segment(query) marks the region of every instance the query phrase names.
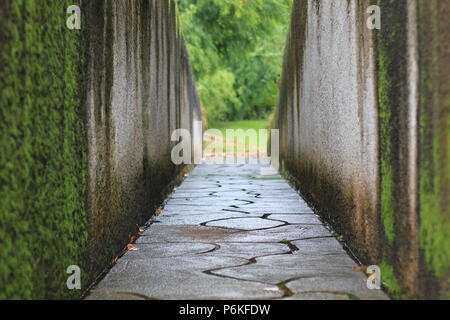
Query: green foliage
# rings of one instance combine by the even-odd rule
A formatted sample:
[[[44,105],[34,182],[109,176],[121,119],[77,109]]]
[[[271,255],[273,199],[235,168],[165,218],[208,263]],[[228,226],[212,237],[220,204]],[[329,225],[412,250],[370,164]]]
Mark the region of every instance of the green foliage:
[[[87,240],[87,222],[85,205],[86,187],[86,150],[81,103],[83,53],[80,48],[81,38],[79,31],[70,31],[65,27],[66,9],[73,1],[8,0],[0,2],[0,107],[0,262],[0,299],[32,299],[74,297],[80,294],[66,289],[66,267],[75,264],[84,267],[84,252]]]
[[[283,56],[284,43],[290,18],[291,0],[184,0],[178,2],[184,38],[187,42],[191,60],[196,77],[202,103],[206,107],[209,120],[227,120],[260,119],[266,118],[272,111],[275,105],[278,90],[277,85],[280,75]]]
[[[235,111],[241,104],[234,89],[233,89],[235,82],[235,75],[231,72],[223,69],[219,69],[214,73],[205,75],[202,82],[198,83],[198,92],[201,97],[202,101],[206,102],[208,109],[207,114],[210,119],[220,120],[224,120],[232,118]]]

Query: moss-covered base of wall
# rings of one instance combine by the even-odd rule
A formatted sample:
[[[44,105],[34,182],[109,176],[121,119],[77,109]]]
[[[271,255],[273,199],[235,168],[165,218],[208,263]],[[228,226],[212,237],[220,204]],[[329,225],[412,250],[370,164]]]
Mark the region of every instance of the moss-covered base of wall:
[[[66,286],[66,268],[71,265],[85,266],[84,253],[88,236],[86,210],[86,147],[84,131],[84,112],[81,101],[83,86],[83,57],[80,32],[66,29],[66,9],[73,1],[7,0],[0,3],[0,124],[0,299],[76,298],[80,292],[68,290]]]

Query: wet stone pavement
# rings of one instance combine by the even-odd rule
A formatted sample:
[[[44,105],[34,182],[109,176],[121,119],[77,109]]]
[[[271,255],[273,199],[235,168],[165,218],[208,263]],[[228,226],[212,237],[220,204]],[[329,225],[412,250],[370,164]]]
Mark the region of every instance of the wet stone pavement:
[[[298,194],[280,175],[264,176],[260,174],[261,165],[210,165],[202,164],[195,168],[181,186],[174,191],[160,215],[152,218],[150,226],[135,243],[136,251],[128,251],[117,263],[106,276],[91,292],[87,299],[292,299],[388,299],[382,290],[368,290],[366,284],[367,278],[363,273],[351,268],[357,265]]]

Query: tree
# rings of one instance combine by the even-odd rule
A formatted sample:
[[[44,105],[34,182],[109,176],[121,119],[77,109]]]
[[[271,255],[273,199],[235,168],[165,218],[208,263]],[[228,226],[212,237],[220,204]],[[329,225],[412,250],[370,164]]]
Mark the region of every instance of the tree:
[[[290,11],[292,0],[180,0],[178,4],[183,35],[186,41],[194,71],[196,76],[201,100],[206,109],[210,120],[226,120],[259,119],[267,117],[274,109],[277,93],[277,81],[280,75],[284,48],[284,43],[290,18]]]

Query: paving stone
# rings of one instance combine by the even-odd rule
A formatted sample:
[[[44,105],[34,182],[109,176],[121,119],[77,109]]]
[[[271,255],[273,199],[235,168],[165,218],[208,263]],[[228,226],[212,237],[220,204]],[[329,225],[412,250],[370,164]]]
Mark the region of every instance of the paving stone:
[[[288,284],[289,289],[298,294],[306,292],[329,292],[340,293],[353,299],[372,300],[384,300],[388,298],[382,290],[371,290],[367,288],[367,277],[361,273],[348,278],[342,277],[336,277],[332,275],[317,277],[306,278],[293,281]]]
[[[258,204],[259,205],[253,205],[242,207],[239,208],[249,213],[253,213],[274,214],[281,214],[286,213],[284,214],[293,213],[313,213],[312,209],[305,205],[303,206],[294,206],[296,207],[290,206],[281,205],[277,206],[276,205],[268,206],[262,206]]]
[[[356,264],[343,253],[334,255],[314,255],[295,253],[297,254],[282,254],[257,258],[255,263],[238,267],[224,268],[215,272],[219,275],[250,281],[262,281],[275,284],[291,279],[306,277],[321,277],[323,278],[332,274],[337,277],[351,279],[348,281],[354,281],[354,277],[361,277],[361,273],[351,269]]]
[[[366,285],[367,277],[360,272],[352,269],[356,264],[297,192],[290,187],[285,179],[278,175],[267,177],[260,174],[261,165],[250,164],[233,166],[209,165],[202,164],[196,167],[181,186],[175,189],[168,199],[161,214],[152,218],[150,226],[134,244],[137,250],[127,252],[93,290],[87,299],[100,300],[197,299],[283,299],[312,300],[387,299],[385,292],[368,290]]]
[[[221,207],[215,207],[209,206],[211,207],[203,206],[205,207],[184,206],[179,205],[175,206],[166,207],[158,218],[169,216],[175,216],[184,215],[186,216],[203,214],[206,215],[217,214],[217,215],[230,213],[237,213],[243,216],[256,216],[260,217],[264,215],[263,210],[258,210],[246,211],[240,208],[228,207],[223,208]]]
[[[344,251],[342,245],[333,237],[326,238],[316,238],[304,240],[294,241],[291,242],[298,248],[300,253],[315,254],[328,254],[343,253]]]
[[[320,292],[312,292],[308,293],[296,294],[287,298],[283,298],[282,300],[334,300],[352,300],[353,297],[350,296],[344,293],[340,293]]]
[[[152,220],[165,225],[198,225],[209,222],[214,220],[245,217],[249,216],[241,213],[221,211],[222,212],[211,214],[206,213],[184,214],[164,214],[157,217]],[[257,217],[263,215],[254,215]]]
[[[174,225],[154,224],[149,229],[144,232],[143,236],[137,240],[148,242],[154,239],[165,242],[185,242],[208,241],[235,242],[268,242],[277,243],[286,240],[290,240],[307,239],[313,237],[323,237],[331,236],[328,230],[324,227],[320,225],[295,225],[281,226],[274,229],[242,232],[238,230],[191,225]]]
[[[219,227],[244,230],[256,230],[273,228],[285,225],[285,223],[281,222],[263,219],[255,217],[245,218],[242,217],[238,218],[230,218],[219,220],[212,221],[206,224],[206,226]]]
[[[295,240],[308,238],[315,237],[319,237],[330,236],[330,232],[322,225],[289,225],[285,226],[281,226],[277,228],[273,229],[258,231],[250,231],[234,235],[232,237],[228,237],[228,241],[235,241],[238,239],[243,242],[279,242],[283,240]]]
[[[218,249],[210,253],[211,256],[234,256],[243,257],[249,259],[259,256],[271,255],[276,254],[285,253],[291,251],[287,245],[280,243],[257,243],[253,242],[249,243],[245,243],[239,242],[240,243],[215,242],[219,247]]]
[[[134,246],[139,250],[135,251],[129,251],[124,255],[122,260],[128,261],[137,260],[144,260],[154,258],[164,258],[177,257],[189,255],[197,255],[209,252],[216,249],[217,244],[211,243],[141,243]]]
[[[136,243],[152,243],[153,241],[162,242],[206,242],[225,241],[239,231],[228,229],[208,227],[192,225],[172,225],[154,224],[144,232],[143,236],[138,239]]]
[[[247,282],[208,275],[203,271],[229,265],[238,265],[248,262],[244,259],[225,257],[217,257],[195,256],[190,258],[186,257],[170,258],[155,258],[144,260],[126,261],[126,266],[122,268],[113,268],[101,283],[93,291],[94,295],[90,298],[102,299],[102,292],[131,292],[147,299],[188,300],[211,299],[264,299],[281,297],[282,293],[266,289],[268,285],[260,283]]]

